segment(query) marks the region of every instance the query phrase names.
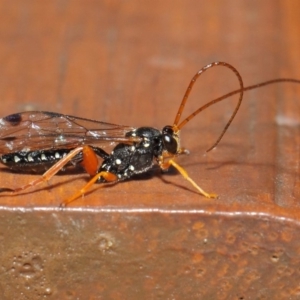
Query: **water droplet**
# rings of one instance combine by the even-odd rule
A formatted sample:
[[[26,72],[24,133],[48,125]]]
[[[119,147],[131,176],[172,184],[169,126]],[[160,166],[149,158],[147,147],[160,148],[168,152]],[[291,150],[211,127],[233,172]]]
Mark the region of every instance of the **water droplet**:
[[[20,275],[28,278],[32,278],[35,274],[35,271],[33,267],[30,263],[24,263],[21,267],[19,271]]]
[[[43,268],[43,262],[40,256],[34,256],[32,259],[32,264],[34,268],[34,269],[38,270],[42,270]]]
[[[44,293],[44,295],[48,295],[47,296],[52,294],[52,290],[49,286],[48,288],[45,288]]]
[[[279,261],[279,257],[278,256],[274,254],[274,255],[271,256],[271,261],[275,263],[277,263]]]
[[[114,244],[112,239],[102,236],[98,241],[98,246],[100,250],[104,252],[110,250],[113,246]]]

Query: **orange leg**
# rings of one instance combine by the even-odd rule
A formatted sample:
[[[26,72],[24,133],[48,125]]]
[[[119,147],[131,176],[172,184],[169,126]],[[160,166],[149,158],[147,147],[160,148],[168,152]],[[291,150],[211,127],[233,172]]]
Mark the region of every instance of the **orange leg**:
[[[206,192],[193,181],[189,176],[185,169],[179,165],[172,159],[171,159],[166,162],[162,162],[159,166],[163,169],[168,169],[170,166],[171,165],[177,169],[185,179],[189,181],[200,193],[201,194],[207,198],[216,198],[218,197],[217,194],[212,193],[208,193]]]
[[[85,194],[90,187],[101,177],[103,177],[106,181],[111,182],[115,181],[117,180],[117,176],[114,174],[109,172],[103,171],[101,171],[93,177],[92,178],[85,186],[71,197],[63,201],[63,202],[60,206],[60,207],[64,207],[79,197]]]

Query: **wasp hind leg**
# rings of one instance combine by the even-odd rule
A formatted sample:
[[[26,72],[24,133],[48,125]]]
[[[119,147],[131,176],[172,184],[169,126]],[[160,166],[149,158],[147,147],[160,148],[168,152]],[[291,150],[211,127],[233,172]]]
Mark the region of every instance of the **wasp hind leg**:
[[[82,161],[80,164],[91,177],[91,178],[86,185],[72,196],[63,201],[60,205],[60,207],[64,207],[86,193],[89,188],[101,177],[107,182],[113,182],[117,180],[117,176],[111,172],[103,171],[97,173],[98,169],[98,160],[97,155],[104,159],[110,156],[100,148],[93,147],[89,146],[84,146],[82,152]]]
[[[60,207],[64,207],[86,193],[89,188],[101,177],[105,179],[107,183],[108,182],[112,182],[117,181],[118,177],[114,174],[106,171],[102,171],[97,174],[93,176],[90,180],[85,186],[72,196],[63,201],[60,205]]]
[[[197,189],[199,193],[207,198],[216,198],[219,196],[216,194],[212,193],[208,193],[203,190],[193,179],[191,179],[185,169],[182,167],[172,159],[170,159],[166,162],[162,162],[160,165],[160,166],[164,171],[164,169],[168,169],[171,165],[178,170],[183,177],[187,180]]]
[[[30,182],[29,183],[18,188],[13,189],[9,188],[0,188],[0,193],[3,192],[9,192],[13,194],[22,192],[28,189],[36,186],[42,183],[48,182],[53,176],[57,173],[66,165],[78,154],[82,152],[83,148],[84,147],[77,147],[71,151],[65,156],[57,162],[41,176],[37,179]]]

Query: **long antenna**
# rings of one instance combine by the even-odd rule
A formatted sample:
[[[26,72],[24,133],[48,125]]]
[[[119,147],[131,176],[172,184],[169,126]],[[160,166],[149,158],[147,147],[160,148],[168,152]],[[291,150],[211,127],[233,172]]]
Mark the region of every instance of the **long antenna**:
[[[243,87],[243,92],[246,91],[257,88],[276,83],[281,83],[288,82],[300,84],[300,80],[296,79],[286,78],[277,78],[279,79],[275,79],[256,84],[247,87]],[[237,94],[241,92],[241,89],[238,89],[213,100],[207,103],[201,107],[196,111],[198,113],[212,105],[217,103],[233,95]],[[207,152],[208,152],[214,148],[218,143],[228,128],[228,122],[227,124],[223,130],[221,135],[220,137],[214,145],[207,150]],[[185,123],[182,125],[184,125],[190,120],[188,116],[179,126],[181,128],[182,123]]]
[[[239,98],[238,103],[231,117],[227,123],[221,134],[217,140],[213,145],[213,146],[208,149],[207,152],[213,149],[220,141],[233,120],[241,104],[243,96],[243,91],[245,90],[243,86],[243,81],[241,76],[237,70],[231,65],[227,63],[223,62],[216,62],[209,64],[204,67],[197,72],[192,79],[189,85],[183,98],[175,119],[173,127],[175,131],[179,130],[188,122],[203,110],[215,103],[216,103],[236,93],[241,93]],[[185,119],[178,125],[181,116],[187,100],[194,84],[199,77],[207,70],[216,66],[224,66],[232,70],[238,78],[240,86],[240,89],[228,94],[224,96],[211,101],[198,109],[190,115]]]

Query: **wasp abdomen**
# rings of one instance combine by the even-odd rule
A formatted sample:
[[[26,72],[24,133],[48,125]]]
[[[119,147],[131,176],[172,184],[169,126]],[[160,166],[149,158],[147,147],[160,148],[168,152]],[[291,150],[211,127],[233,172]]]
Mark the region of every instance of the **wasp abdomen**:
[[[29,151],[23,151],[1,155],[0,158],[1,163],[5,165],[14,170],[21,171],[42,171],[46,170],[60,160],[69,153],[73,149],[57,149],[55,150],[51,150]],[[76,164],[81,160],[82,155],[78,155],[70,164]]]

